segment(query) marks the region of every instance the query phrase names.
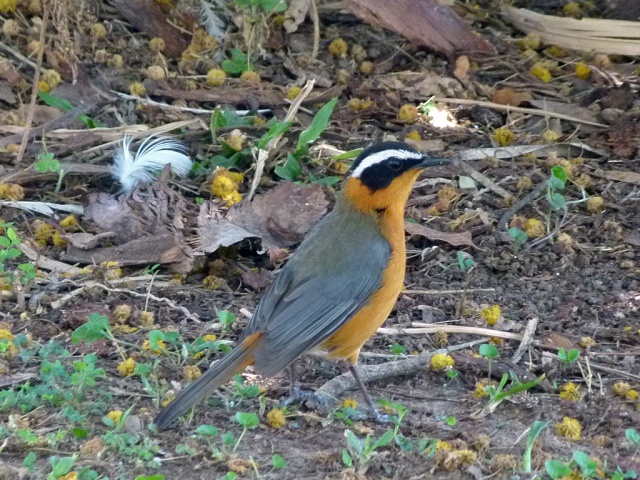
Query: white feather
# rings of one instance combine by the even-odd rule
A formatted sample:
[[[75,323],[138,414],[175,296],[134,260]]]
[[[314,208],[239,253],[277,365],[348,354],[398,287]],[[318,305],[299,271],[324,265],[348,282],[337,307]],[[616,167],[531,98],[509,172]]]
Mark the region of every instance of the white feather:
[[[352,172],[352,177],[359,178],[363,171],[369,167],[378,163],[380,163],[390,158],[407,159],[419,159],[424,156],[420,153],[406,150],[396,149],[390,150],[383,150],[370,155],[363,159],[356,169]]]
[[[213,5],[206,0],[200,0],[200,16],[199,21],[205,28],[208,34],[220,40],[224,38],[226,30],[226,21],[221,11],[224,7],[222,2],[219,0],[212,0],[215,5]]]
[[[192,168],[193,162],[187,154],[187,149],[183,144],[170,138],[156,137],[152,135],[145,139],[133,157],[130,148],[132,138],[128,136],[124,137],[121,147],[115,154],[112,169],[112,174],[122,185],[122,191],[129,192],[140,182],[145,183],[151,183],[157,173],[161,171],[166,164],[171,164],[172,171],[179,176],[186,176]]]

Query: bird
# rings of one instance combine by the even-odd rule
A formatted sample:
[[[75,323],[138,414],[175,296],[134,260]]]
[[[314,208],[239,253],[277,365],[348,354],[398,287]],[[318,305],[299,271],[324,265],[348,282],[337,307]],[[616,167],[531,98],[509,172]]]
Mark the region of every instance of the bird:
[[[383,420],[356,369],[360,349],[384,322],[392,310],[403,286],[406,266],[406,253],[404,227],[404,210],[416,179],[424,168],[448,163],[447,159],[423,154],[406,143],[385,141],[368,146],[356,158],[346,175],[333,209],[312,230],[277,274],[259,302],[236,347],[180,392],[153,420],[159,430],[169,429],[174,420],[250,365],[261,376],[271,377],[282,371],[303,354],[316,354],[338,361],[346,361],[369,408],[378,420]]]

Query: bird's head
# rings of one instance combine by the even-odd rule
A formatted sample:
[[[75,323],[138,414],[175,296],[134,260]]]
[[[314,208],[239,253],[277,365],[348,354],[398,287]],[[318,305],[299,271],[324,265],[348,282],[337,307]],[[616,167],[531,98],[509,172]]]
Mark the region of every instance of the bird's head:
[[[376,211],[385,210],[390,207],[404,208],[414,183],[421,171],[430,166],[442,165],[449,162],[447,159],[425,155],[407,144],[400,142],[382,142],[371,146],[362,151],[353,164],[343,185],[342,191],[346,201],[360,210],[365,211]]]

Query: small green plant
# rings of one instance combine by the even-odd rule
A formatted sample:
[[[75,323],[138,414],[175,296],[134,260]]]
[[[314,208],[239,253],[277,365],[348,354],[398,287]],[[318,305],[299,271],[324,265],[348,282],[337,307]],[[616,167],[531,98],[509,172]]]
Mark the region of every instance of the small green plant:
[[[75,108],[69,101],[63,98],[52,95],[42,91],[38,91],[39,98],[47,105],[65,111],[71,111]],[[85,114],[80,114],[75,118],[89,128],[97,128],[105,126],[98,122],[94,121],[92,118]]]
[[[221,65],[222,69],[227,73],[234,75],[240,74],[246,71],[250,71],[251,69],[249,56],[240,50],[235,48],[231,50],[231,57],[224,60]]]
[[[585,479],[596,478],[598,467],[598,463],[590,458],[588,454],[579,450],[575,450],[572,456],[572,460],[568,463],[553,459],[545,462],[545,468],[549,476],[555,480],[571,474],[577,467],[581,473],[581,478]]]
[[[78,456],[74,455],[70,457],[61,457],[53,456],[49,458],[52,469],[51,473],[47,476],[47,480],[56,480],[68,474],[74,466],[77,457]]]
[[[5,223],[0,220],[0,231],[4,230],[4,235],[0,235],[0,281],[5,276],[9,283],[13,285],[16,275],[19,276],[21,285],[26,285],[34,279],[36,275],[36,271],[35,266],[31,263],[26,262],[17,264],[17,271],[10,270],[7,264],[11,260],[19,258],[22,254],[19,248],[21,241],[11,223]]]
[[[577,362],[580,356],[580,350],[574,349],[566,350],[562,348],[559,348],[558,353],[558,357],[565,366],[573,363]]]
[[[488,365],[488,378],[491,379],[492,365],[492,360],[498,358],[499,354],[498,350],[496,346],[492,344],[482,344],[479,348],[480,355],[487,359]]]
[[[557,165],[551,168],[551,175],[547,182],[547,192],[546,196],[547,200],[553,209],[557,210],[566,208],[567,203],[563,195],[557,192],[564,190],[567,180],[567,176],[566,172],[562,166]]]
[[[528,240],[527,234],[522,230],[516,227],[511,227],[507,230],[509,235],[514,242],[516,250],[520,249]]]
[[[255,413],[251,412],[237,412],[234,417],[235,421],[240,424],[243,428],[243,430],[235,444],[232,451],[236,451],[241,442],[245,435],[248,430],[257,428],[259,424],[259,418]]]
[[[252,14],[256,15],[258,8],[267,13],[281,13],[287,10],[287,4],[285,0],[234,0],[236,7],[250,9]]]
[[[533,388],[539,384],[546,376],[543,374],[535,380],[525,383],[520,382],[518,378],[511,371],[510,374],[505,373],[502,377],[500,382],[497,387],[490,385],[485,386],[485,390],[489,395],[489,402],[482,410],[480,416],[488,414],[494,411],[501,402],[508,397]],[[505,390],[510,377],[511,377],[510,389]]]
[[[394,360],[398,360],[396,359],[401,355],[407,354],[406,353],[406,348],[402,345],[398,343],[395,343],[389,347],[391,351],[394,356]]]
[[[41,173],[53,172],[54,173],[60,171],[60,165],[59,161],[55,159],[55,155],[52,153],[40,153],[37,157],[34,167],[35,170]]]
[[[640,447],[640,434],[639,432],[632,428],[628,428],[630,429],[625,430],[625,437],[633,444],[637,447]]]
[[[527,438],[526,448],[523,457],[523,471],[526,473],[532,473],[532,452],[535,442],[539,436],[542,431],[548,426],[549,422],[545,422],[539,420],[534,422],[528,433]]]
[[[285,468],[287,464],[286,460],[281,456],[277,454],[274,454],[272,458],[272,465],[274,470],[277,470]]]
[[[458,266],[462,272],[466,272],[470,270],[475,266],[475,262],[472,256],[466,252],[458,251],[457,256]]]
[[[224,310],[220,310],[217,315],[219,321],[222,325],[222,329],[223,333],[228,332],[236,317],[234,313]]]
[[[351,467],[355,465],[361,468],[365,466],[376,453],[377,450],[390,444],[394,439],[395,435],[393,430],[389,430],[374,441],[370,434],[363,440],[359,439],[351,430],[345,430],[345,435],[348,447],[342,450],[342,460],[346,467]]]

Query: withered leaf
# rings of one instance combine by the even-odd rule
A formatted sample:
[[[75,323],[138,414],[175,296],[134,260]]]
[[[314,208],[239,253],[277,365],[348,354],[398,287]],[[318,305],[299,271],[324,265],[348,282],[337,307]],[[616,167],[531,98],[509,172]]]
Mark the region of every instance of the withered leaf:
[[[283,182],[269,191],[256,197],[252,203],[233,205],[225,218],[210,204],[205,203],[201,207],[198,232],[200,239],[200,250],[210,253],[222,246],[228,246],[250,237],[259,237],[268,249],[280,248],[299,243],[317,222],[326,214],[329,203],[323,189],[318,185],[300,185],[290,182]]]
[[[409,222],[405,222],[404,227],[406,232],[412,235],[420,235],[430,240],[436,240],[444,242],[454,246],[460,246],[464,245],[478,248],[473,242],[471,233],[467,231],[461,232],[443,232],[418,224]]]

